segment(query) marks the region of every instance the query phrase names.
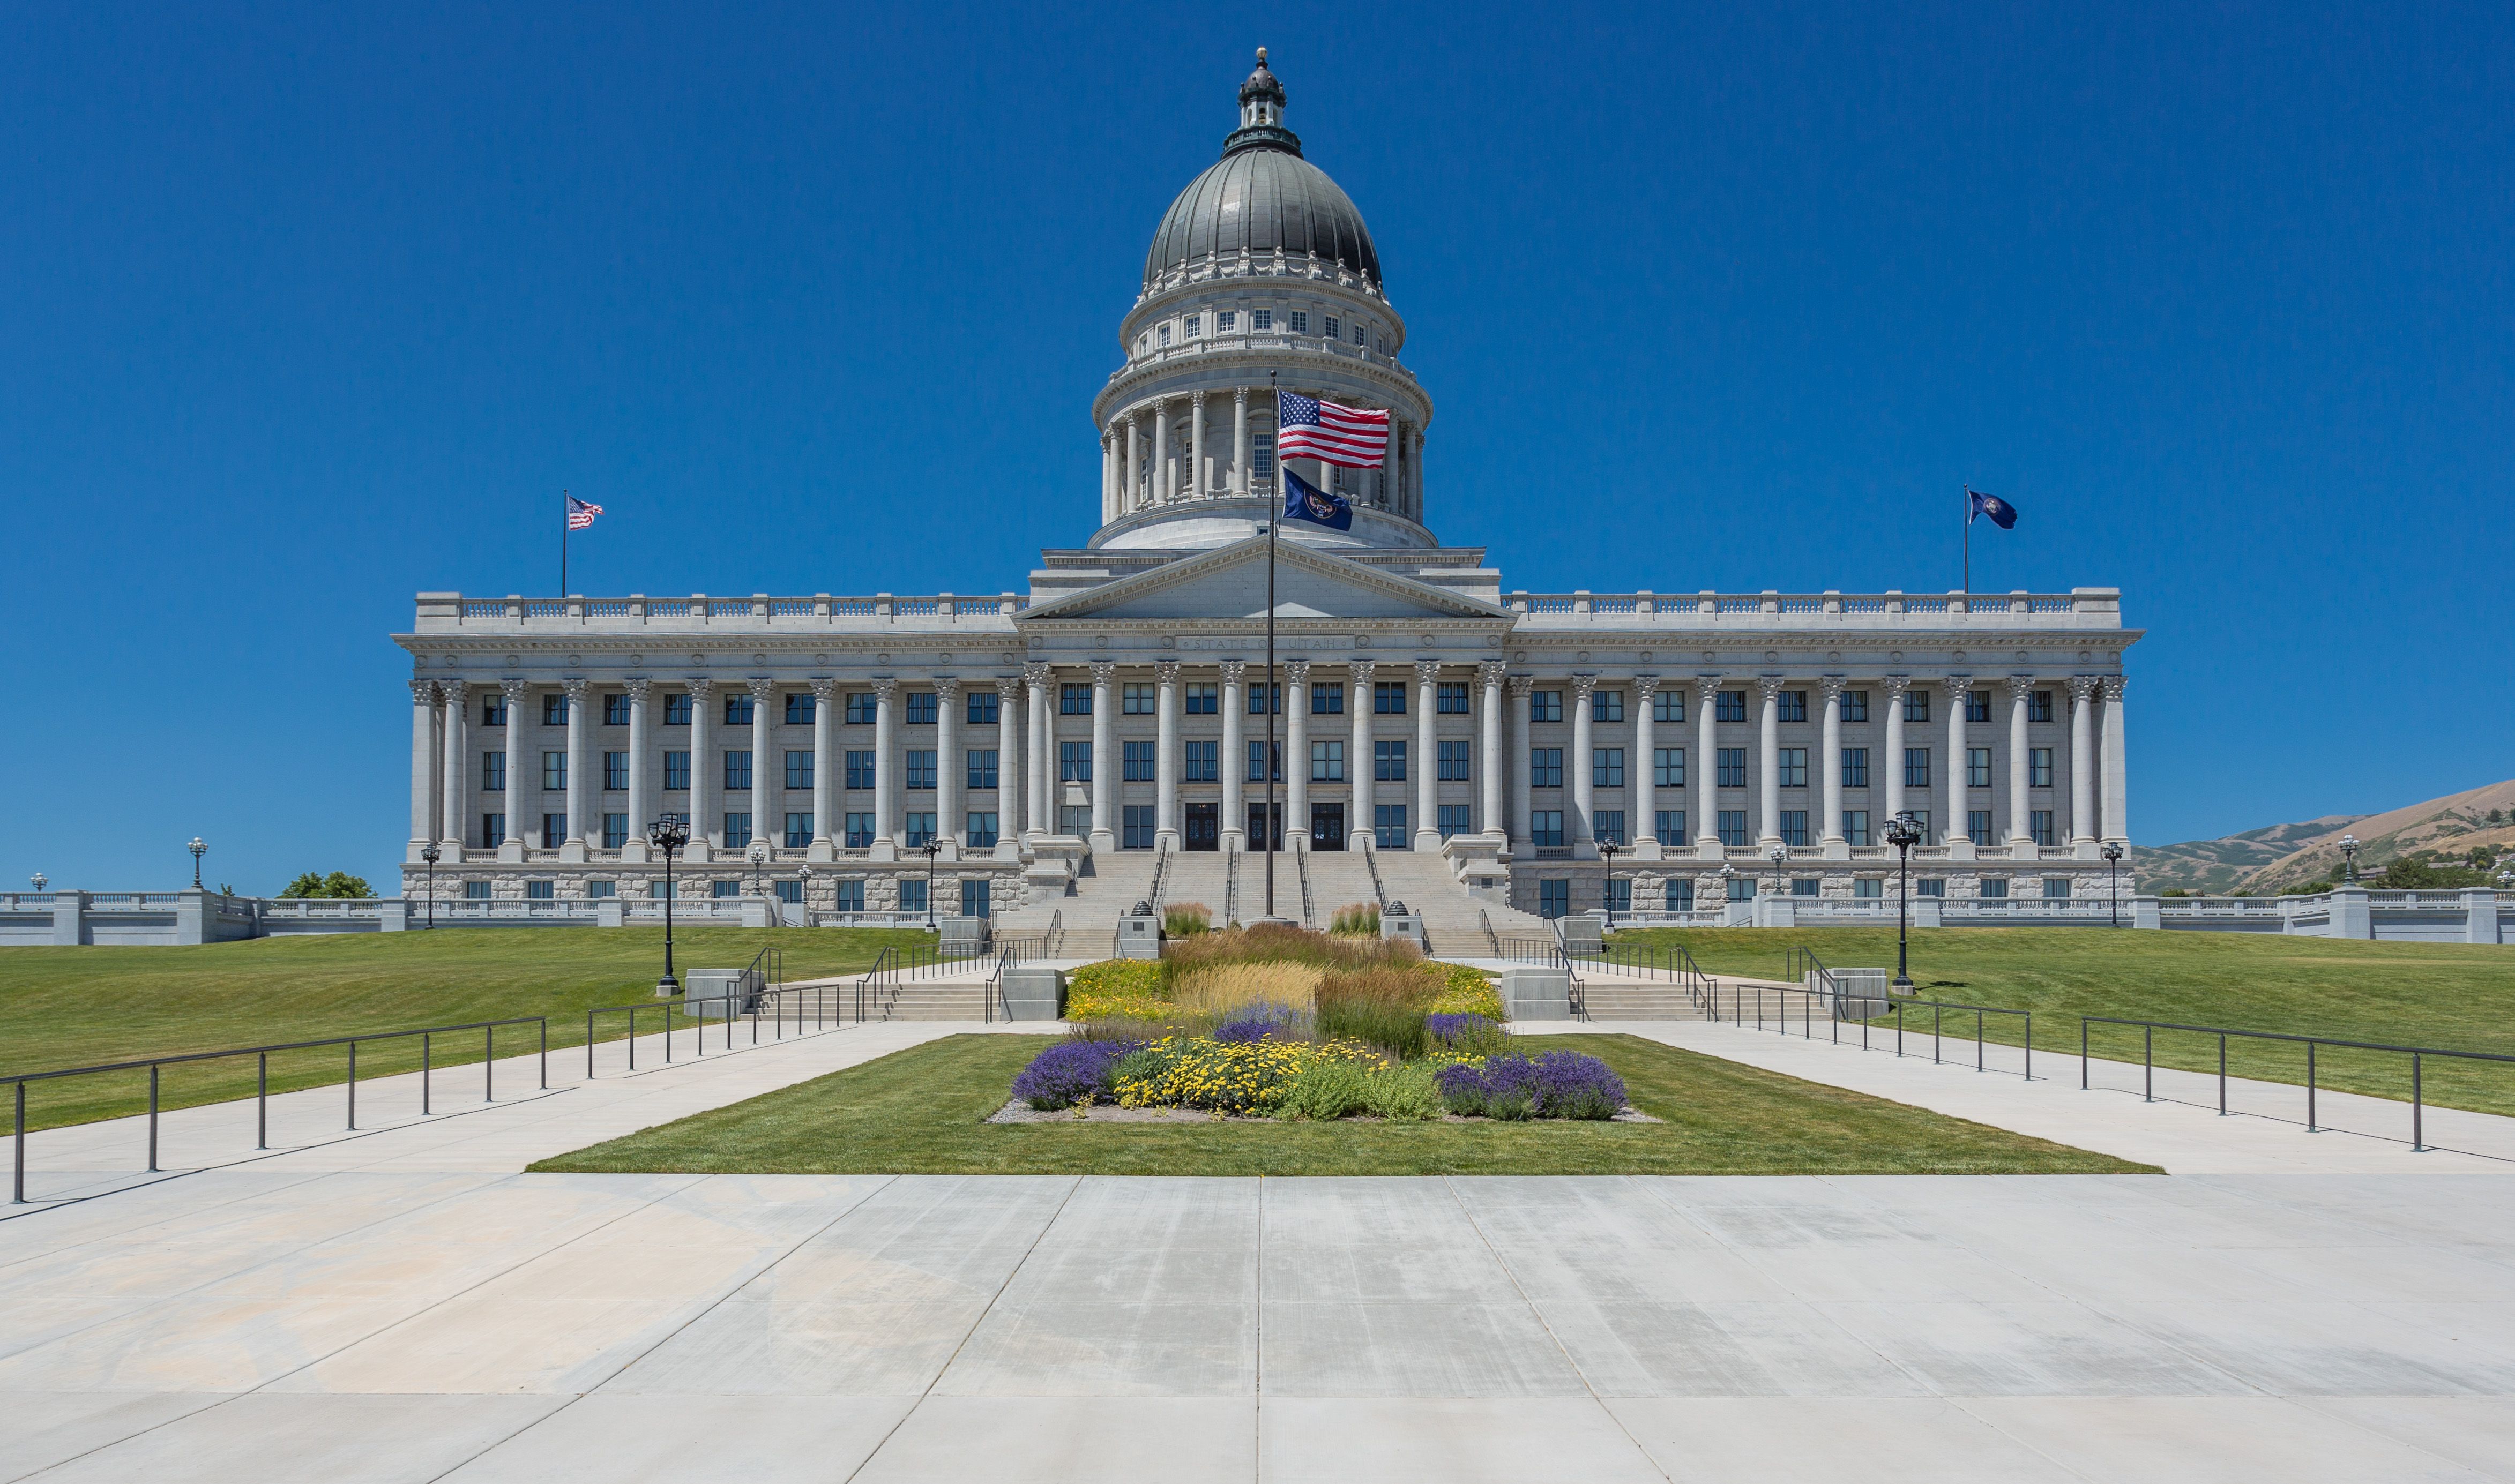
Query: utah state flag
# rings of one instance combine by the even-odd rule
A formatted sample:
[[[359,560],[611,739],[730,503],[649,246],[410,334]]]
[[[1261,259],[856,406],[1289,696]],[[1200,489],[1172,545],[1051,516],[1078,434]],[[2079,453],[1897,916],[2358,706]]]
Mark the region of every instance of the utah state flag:
[[[1340,531],[1350,531],[1352,520],[1351,506],[1342,496],[1318,489],[1288,467],[1281,469],[1285,488],[1283,518],[1303,520]]]

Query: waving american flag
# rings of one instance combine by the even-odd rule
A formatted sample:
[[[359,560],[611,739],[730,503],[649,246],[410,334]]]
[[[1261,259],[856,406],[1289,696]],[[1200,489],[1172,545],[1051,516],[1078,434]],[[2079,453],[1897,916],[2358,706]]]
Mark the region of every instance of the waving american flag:
[[[566,500],[566,529],[571,532],[589,527],[602,512],[602,507],[569,496]]]
[[[1311,457],[1332,465],[1353,469],[1380,468],[1384,462],[1390,415],[1386,410],[1358,409],[1290,392],[1278,392],[1278,458]]]

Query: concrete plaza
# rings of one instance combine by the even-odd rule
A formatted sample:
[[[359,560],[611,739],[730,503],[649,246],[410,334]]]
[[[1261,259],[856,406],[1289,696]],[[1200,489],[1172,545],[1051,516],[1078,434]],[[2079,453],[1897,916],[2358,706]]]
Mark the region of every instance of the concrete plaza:
[[[1697,1049],[2185,1171],[2165,1176],[1273,1179],[520,1175],[530,1161],[968,1027],[869,1025],[627,1072],[615,1047],[589,1082],[555,1058],[551,1092],[515,1068],[516,1099],[418,1118],[388,1079],[361,1095],[386,1127],[340,1137],[338,1089],[274,1100],[274,1153],[256,1155],[234,1104],[170,1117],[167,1158],[206,1168],[136,1183],[130,1120],[34,1136],[36,1211],[0,1222],[0,1478],[197,1480],[1564,1479],[2515,1479],[2515,1181],[2498,1162],[2123,1094],[2021,1079],[1708,1024],[1627,1026]]]

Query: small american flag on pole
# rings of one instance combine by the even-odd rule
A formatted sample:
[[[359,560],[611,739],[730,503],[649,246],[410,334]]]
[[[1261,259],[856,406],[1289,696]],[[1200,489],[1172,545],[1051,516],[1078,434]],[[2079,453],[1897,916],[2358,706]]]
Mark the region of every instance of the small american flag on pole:
[[[569,496],[566,500],[566,529],[570,531],[580,530],[591,526],[598,515],[602,514],[602,507]]]
[[[1352,469],[1380,468],[1384,462],[1390,415],[1386,410],[1357,409],[1291,392],[1278,392],[1278,458],[1311,457],[1328,464]]]

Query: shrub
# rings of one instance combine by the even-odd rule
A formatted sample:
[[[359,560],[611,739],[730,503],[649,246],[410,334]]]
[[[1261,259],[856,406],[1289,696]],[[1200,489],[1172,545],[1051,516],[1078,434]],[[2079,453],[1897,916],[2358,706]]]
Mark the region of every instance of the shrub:
[[[1322,979],[1314,1000],[1319,1035],[1359,1041],[1401,1058],[1420,1056],[1425,1049],[1424,1015],[1437,987],[1413,966],[1392,966],[1331,972]]]
[[[1442,1067],[1435,1075],[1435,1088],[1449,1112],[1462,1116],[1481,1116],[1486,1110],[1488,1092],[1481,1069],[1471,1064],[1461,1062]]]
[[[1604,1120],[1613,1118],[1626,1104],[1627,1091],[1620,1078],[1600,1058],[1581,1053],[1557,1050],[1541,1054],[1534,1063],[1539,1083],[1538,1101],[1539,1116],[1569,1119]]]
[[[1366,1106],[1366,1068],[1348,1059],[1319,1059],[1302,1068],[1286,1088],[1276,1109],[1278,1117],[1326,1121],[1341,1118]]]
[[[1068,973],[1066,1018],[1076,1021],[1103,1019],[1157,1021],[1169,1012],[1169,1005],[1162,993],[1162,973],[1157,962],[1136,960],[1107,960],[1084,966]]]
[[[1535,1062],[1524,1056],[1507,1053],[1488,1058],[1482,1071],[1486,1116],[1503,1121],[1520,1121],[1539,1116],[1541,1082]]]
[[[1212,1039],[1226,1044],[1270,1040],[1298,1039],[1301,1028],[1302,1014],[1292,1007],[1283,1005],[1258,1004],[1241,1008],[1216,1026]]]
[[[1377,904],[1355,903],[1336,909],[1332,915],[1329,932],[1335,935],[1350,935],[1377,938],[1381,933],[1381,911]]]
[[[1059,1041],[1036,1056],[1012,1082],[1011,1095],[1039,1111],[1052,1111],[1113,1093],[1112,1071],[1123,1055],[1134,1048],[1132,1044],[1076,1040]]]
[[[1424,970],[1439,979],[1443,987],[1427,1008],[1431,1012],[1475,1014],[1497,1021],[1505,1018],[1505,1010],[1496,982],[1482,971],[1464,965],[1427,964]]]
[[[1173,937],[1183,937],[1204,934],[1212,930],[1212,910],[1202,903],[1180,903],[1167,906],[1164,915],[1164,932]]]
[[[1390,1121],[1423,1121],[1438,1118],[1444,1112],[1444,1100],[1432,1068],[1420,1062],[1389,1065],[1369,1071],[1363,1078],[1363,1108],[1367,1112]]]
[[[1425,1032],[1429,1043],[1442,1051],[1458,1055],[1482,1056],[1503,1052],[1507,1044],[1507,1036],[1493,1018],[1481,1014],[1433,1012],[1425,1016]]]
[[[1357,1046],[1270,1041],[1224,1044],[1212,1041],[1168,1038],[1122,1061],[1113,1075],[1119,1104],[1132,1107],[1175,1105],[1231,1113],[1271,1112],[1300,1072],[1321,1059],[1370,1059],[1370,1051]]]

